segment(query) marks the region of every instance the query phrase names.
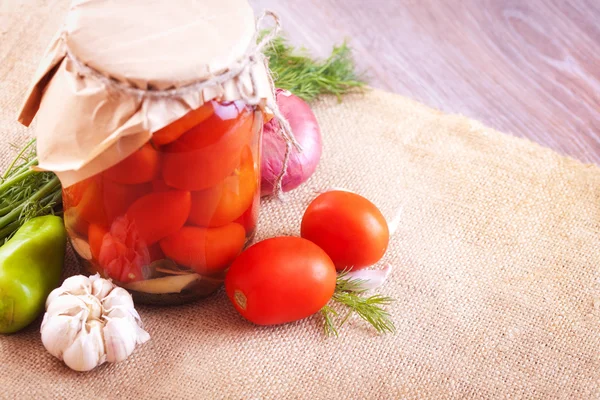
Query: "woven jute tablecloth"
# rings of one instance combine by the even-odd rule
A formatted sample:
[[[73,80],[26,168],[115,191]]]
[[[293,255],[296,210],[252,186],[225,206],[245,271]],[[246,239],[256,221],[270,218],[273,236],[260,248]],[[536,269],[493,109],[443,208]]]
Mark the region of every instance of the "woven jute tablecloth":
[[[497,398],[600,398],[600,169],[565,158],[530,142],[501,134],[466,118],[444,114],[399,96],[372,90],[366,94],[349,96],[340,104],[334,98],[321,100],[314,108],[325,136],[324,156],[318,172],[305,186],[289,195],[289,202],[266,201],[261,209],[259,239],[281,234],[298,235],[300,216],[316,190],[338,185],[362,193],[380,207],[392,226],[397,226],[385,259],[395,270],[381,292],[397,300],[390,309],[398,332],[381,336],[356,319],[344,327],[340,338],[325,338],[319,317],[277,327],[256,327],[242,320],[222,292],[195,304],[168,308],[138,308],[152,339],[121,364],[103,366],[89,373],[73,373],[45,351],[39,337],[39,320],[20,334],[0,337],[0,398],[55,398],[298,399]],[[2,166],[14,153],[8,143],[21,143],[34,133],[15,123],[18,106],[44,48],[62,20],[67,1],[7,1],[0,2],[0,119]],[[76,261],[69,253],[66,273],[76,272]]]

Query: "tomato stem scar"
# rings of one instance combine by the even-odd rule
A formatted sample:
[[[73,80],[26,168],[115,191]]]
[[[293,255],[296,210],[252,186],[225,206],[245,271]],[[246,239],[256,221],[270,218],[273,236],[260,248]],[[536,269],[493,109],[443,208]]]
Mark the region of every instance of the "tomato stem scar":
[[[241,291],[237,290],[234,293],[234,299],[237,305],[244,310],[246,310],[247,304],[247,298]]]

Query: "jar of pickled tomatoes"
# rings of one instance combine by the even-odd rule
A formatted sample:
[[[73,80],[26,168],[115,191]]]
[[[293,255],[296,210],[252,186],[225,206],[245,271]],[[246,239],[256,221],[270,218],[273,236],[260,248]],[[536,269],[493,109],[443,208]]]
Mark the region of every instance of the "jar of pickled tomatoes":
[[[55,171],[63,185],[64,219],[72,245],[80,260],[84,274],[98,273],[130,291],[136,301],[157,304],[183,303],[208,295],[220,287],[230,264],[250,241],[256,229],[260,190],[260,144],[265,106],[272,96],[269,78],[260,49],[256,48],[256,20],[246,0],[187,0],[177,3],[128,0],[126,8],[118,2],[73,1],[65,26],[49,48],[19,118],[27,126],[36,114],[39,169]]]

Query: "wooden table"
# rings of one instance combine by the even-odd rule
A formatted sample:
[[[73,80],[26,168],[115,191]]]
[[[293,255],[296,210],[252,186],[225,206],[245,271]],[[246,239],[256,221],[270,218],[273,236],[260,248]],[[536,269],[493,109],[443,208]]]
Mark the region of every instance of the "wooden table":
[[[293,0],[250,0],[256,10],[271,9],[280,15],[286,33],[293,43],[300,44],[314,51],[315,55],[326,55],[333,45],[348,37],[355,52],[358,68],[367,72],[372,86],[399,93],[445,111],[467,115],[499,130],[527,138],[585,162],[600,164],[600,23],[600,0]]]

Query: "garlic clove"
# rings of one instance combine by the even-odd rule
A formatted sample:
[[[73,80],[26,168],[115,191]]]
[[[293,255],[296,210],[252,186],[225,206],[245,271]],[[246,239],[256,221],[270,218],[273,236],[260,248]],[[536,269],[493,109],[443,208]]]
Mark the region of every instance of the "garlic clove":
[[[99,274],[97,274],[89,278],[92,283],[92,293],[96,298],[101,299],[105,298],[112,291],[115,286],[108,280],[101,278]]]
[[[62,360],[64,350],[72,345],[82,328],[82,325],[85,321],[84,312],[80,312],[78,316],[67,316],[45,314],[44,318],[41,325],[41,333],[42,343],[49,353]]]
[[[150,336],[148,332],[144,330],[141,326],[137,325],[136,326],[136,330],[137,334],[136,343],[138,344],[142,344],[150,340]]]
[[[104,328],[104,337],[106,349],[106,358],[108,362],[119,362],[125,360],[133,351],[138,341],[137,338],[138,334],[137,329],[137,324],[132,323],[124,318],[109,319]]]
[[[103,307],[99,299],[94,296],[90,294],[88,295],[82,295],[77,297],[86,305],[89,312],[88,319],[98,319],[98,320],[102,317],[103,313]]]
[[[106,361],[104,342],[102,336],[102,323],[98,321],[89,321],[80,332],[73,343],[63,352],[63,360],[68,367],[76,371],[84,372],[92,369]]]
[[[64,290],[73,294],[89,293],[91,286],[91,282],[89,278],[85,276],[81,275],[76,275],[70,277],[66,279],[61,286]]]
[[[139,315],[135,309],[124,306],[113,306],[106,314],[107,319],[119,318],[123,318],[130,319],[136,323],[139,319]]]
[[[392,265],[388,263],[381,269],[371,270],[363,269],[347,273],[346,278],[351,279],[356,279],[362,281],[361,288],[365,290],[370,290],[375,289],[383,285],[387,279],[392,269]]]
[[[127,308],[134,308],[133,300],[131,296],[127,290],[119,287],[115,287],[102,301],[102,305],[106,311],[110,311],[111,308],[117,306],[124,306]]]
[[[80,297],[66,293],[58,297],[48,304],[46,312],[51,315],[65,315],[74,316],[85,310],[88,308],[86,304]]]
[[[64,293],[70,293],[76,295],[85,294],[90,293],[91,289],[91,283],[88,277],[81,275],[76,275],[66,279],[63,283],[59,288],[53,290],[48,297],[46,303],[46,307],[56,298]]]
[[[110,319],[119,318],[128,320],[133,326],[134,324],[136,328],[137,338],[137,344],[141,344],[144,343],[150,339],[149,334],[142,328],[141,323],[141,319],[139,315],[135,309],[131,308],[126,308],[122,306],[116,306],[111,309],[111,311],[107,314],[106,318],[110,320]]]

